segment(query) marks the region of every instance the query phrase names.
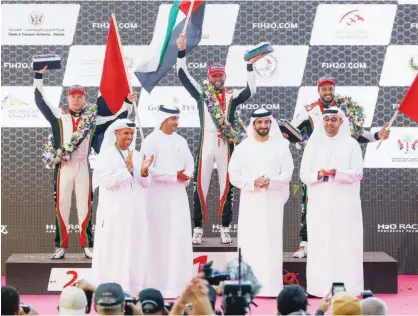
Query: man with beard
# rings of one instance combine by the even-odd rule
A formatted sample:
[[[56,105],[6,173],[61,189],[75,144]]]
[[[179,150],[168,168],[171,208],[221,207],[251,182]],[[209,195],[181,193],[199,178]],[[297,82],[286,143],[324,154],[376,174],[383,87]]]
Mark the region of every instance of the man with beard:
[[[327,109],[333,106],[343,109],[349,121],[352,137],[356,139],[359,143],[365,143],[374,142],[381,139],[386,140],[389,136],[389,130],[386,129],[387,124],[378,132],[374,133],[364,130],[362,126],[364,122],[363,119],[362,107],[352,101],[347,97],[343,97],[335,94],[335,81],[331,76],[326,76],[319,79],[317,85],[320,98],[316,101],[309,105],[304,106],[295,116],[291,124],[299,129],[309,137],[312,133],[316,125],[321,127],[322,121],[322,113]],[[301,205],[302,206],[301,227],[300,233],[301,241],[300,245],[293,256],[296,258],[302,258],[307,256],[308,246],[307,225],[306,221],[307,207],[307,200],[308,198],[306,185],[302,184],[303,194]],[[356,107],[359,111],[358,115],[361,119],[354,118],[352,107]]]
[[[291,180],[294,166],[289,147],[289,142],[283,138],[277,122],[273,117],[271,112],[264,109],[258,109],[253,112],[248,129],[248,136],[241,144],[237,146],[231,158],[229,166],[230,183],[241,190],[238,229],[238,245],[241,249],[243,261],[250,265],[262,287],[259,296],[276,297],[283,287],[282,271],[283,245],[283,216],[284,206],[289,197],[289,184]]]
[[[234,148],[234,144],[238,144],[241,140],[236,128],[239,124],[235,114],[237,106],[243,103],[256,93],[255,77],[252,64],[266,55],[260,55],[247,62],[247,87],[243,89],[236,89],[228,90],[223,86],[226,78],[224,65],[216,62],[210,66],[208,72],[208,84],[200,84],[188,73],[185,55],[186,41],[183,33],[177,41],[178,48],[177,69],[179,79],[190,94],[197,102],[201,126],[200,143],[196,157],[194,184],[194,231],[192,243],[201,245],[203,234],[202,225],[207,216],[206,198],[215,161],[217,166],[220,190],[219,215],[222,221],[221,236],[221,243],[229,245],[232,241],[230,234],[230,224],[232,219],[233,190],[229,181],[227,169],[229,160]]]

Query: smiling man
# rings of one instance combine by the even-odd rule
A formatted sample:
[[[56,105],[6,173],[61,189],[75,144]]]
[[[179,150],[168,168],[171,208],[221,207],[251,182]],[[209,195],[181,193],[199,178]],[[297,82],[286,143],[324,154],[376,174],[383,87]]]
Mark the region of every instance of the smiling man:
[[[229,167],[229,175],[231,183],[241,190],[238,226],[238,246],[242,251],[243,261],[250,265],[262,287],[259,296],[276,297],[283,287],[282,269],[283,247],[283,216],[284,206],[289,197],[289,184],[291,180],[294,166],[289,147],[289,142],[283,138],[277,122],[273,117],[271,112],[264,109],[258,109],[253,112],[248,130],[248,137],[237,147],[232,155]]]
[[[348,97],[335,95],[335,80],[329,76],[324,76],[318,80],[317,84],[318,88],[319,99],[311,104],[305,106],[297,113],[292,121],[292,125],[299,128],[303,133],[310,137],[315,128],[322,125],[322,113],[327,109],[331,107],[343,108],[347,117],[352,137],[360,143],[365,143],[374,142],[381,139],[387,139],[389,135],[386,124],[379,132],[373,133],[363,129],[364,119],[363,112],[363,108]],[[301,225],[300,233],[301,241],[300,245],[294,254],[294,257],[302,258],[307,256],[308,250],[308,239],[306,218],[308,209],[307,204],[308,194],[305,185],[302,185],[303,195],[301,204],[302,208]]]
[[[147,206],[147,217],[149,236],[149,246],[151,250],[147,256],[148,264],[147,272],[146,287],[153,288],[160,290],[165,298],[177,298],[192,277],[193,267],[193,253],[191,239],[191,220],[189,204],[186,189],[190,182],[193,174],[193,158],[187,143],[186,139],[176,133],[179,123],[180,112],[177,107],[166,105],[160,105],[156,125],[154,131],[144,139],[141,149],[141,156],[150,157],[154,155],[155,159],[150,168],[144,168],[141,172],[144,177],[143,185],[148,187]]]
[[[102,150],[98,156],[93,175],[93,189],[99,188],[99,199],[97,211],[95,237],[96,242],[95,255],[92,262],[92,269],[95,281],[98,284],[111,282],[120,284],[125,290],[131,293],[137,293],[142,290],[145,276],[146,264],[144,259],[147,255],[147,232],[145,196],[146,192],[141,186],[141,169],[149,167],[153,160],[151,155],[148,160],[140,156],[138,151],[135,151],[135,124],[126,118],[115,121],[106,131],[102,145]]]
[[[312,295],[324,298],[329,292],[332,282],[343,282],[348,293],[354,296],[359,295],[363,288],[363,229],[362,210],[360,196],[360,183],[363,177],[363,160],[360,145],[351,136],[349,124],[344,112],[336,107],[331,107],[323,112],[323,126],[317,126],[306,146],[301,163],[300,177],[303,183],[308,187],[309,199],[308,203],[309,211],[307,215],[310,252],[307,261],[307,292]]]

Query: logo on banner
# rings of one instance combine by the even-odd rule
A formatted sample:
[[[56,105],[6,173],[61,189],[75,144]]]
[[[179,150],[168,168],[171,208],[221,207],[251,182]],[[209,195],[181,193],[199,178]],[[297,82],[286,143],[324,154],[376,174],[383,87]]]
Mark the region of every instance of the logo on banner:
[[[39,119],[40,115],[39,109],[31,107],[31,105],[10,92],[4,96],[1,101],[1,109],[6,112],[10,120],[18,120]]]
[[[298,279],[299,273],[295,273],[287,271],[288,270],[283,269],[282,271],[283,277],[283,283],[286,285],[300,285],[300,283]]]
[[[1,225],[1,234],[3,235],[7,235],[8,233],[7,229],[7,225]]]
[[[254,69],[261,79],[265,81],[268,81],[272,79],[276,72],[278,67],[278,63],[276,58],[270,54],[257,61],[254,65]]]
[[[356,24],[358,24],[364,22],[365,20],[361,14],[359,10],[355,9],[357,10],[352,10],[344,14],[340,20],[340,24],[342,23],[349,26]]]
[[[418,144],[418,139],[417,139],[409,135],[397,140],[397,144],[399,151],[407,155],[417,150]]]
[[[29,22],[33,25],[37,25],[35,26],[42,25],[44,23],[45,19],[45,17],[43,13],[38,11],[34,11],[36,12],[31,12],[29,16]]]
[[[5,62],[4,64],[3,62],[3,68],[6,69],[27,69],[31,68],[28,63],[22,63],[18,62],[14,63],[9,62]]]
[[[67,227],[67,233],[71,234],[72,233],[80,233],[81,229],[80,230],[80,225],[76,224],[75,225],[71,224],[70,223]],[[50,225],[46,224],[46,228],[45,232],[48,233],[55,233],[56,231],[56,225],[52,224]],[[92,231],[96,230],[95,229],[95,224],[93,224],[92,227]]]
[[[268,110],[278,110],[280,109],[280,105],[278,104],[242,104],[238,106],[240,110],[258,110],[256,109],[262,108]]]
[[[252,24],[252,28],[255,29],[255,28],[262,29],[297,29],[298,27],[298,23],[290,22],[282,22],[278,23],[272,22],[274,23],[260,22],[253,22]]]
[[[215,233],[219,233],[222,227],[222,225],[217,224],[213,224],[212,227],[212,232]],[[238,224],[231,224],[229,225],[230,231],[230,232],[234,233],[238,232]]]
[[[138,27],[137,23],[124,22],[120,22],[119,24],[118,22],[118,28],[121,29],[134,29],[138,28]],[[93,22],[92,24],[92,28],[104,29],[108,29],[110,27],[110,23],[108,22]]]
[[[412,57],[411,57],[409,61],[409,65],[410,65],[412,69],[417,70],[418,70],[418,56],[414,56]]]
[[[310,43],[314,45],[388,45],[391,37],[397,6],[393,4],[359,4],[355,6],[348,4],[320,4],[317,8]]]
[[[418,225],[417,223],[397,224],[393,223],[391,224],[378,224],[377,227],[378,232],[391,233],[418,233]]]
[[[2,30],[1,32],[3,45],[36,45],[40,46],[49,45],[71,45],[74,37],[80,5],[78,4],[39,4],[35,3],[27,4],[22,4],[2,4],[2,16],[8,17],[2,23]]]

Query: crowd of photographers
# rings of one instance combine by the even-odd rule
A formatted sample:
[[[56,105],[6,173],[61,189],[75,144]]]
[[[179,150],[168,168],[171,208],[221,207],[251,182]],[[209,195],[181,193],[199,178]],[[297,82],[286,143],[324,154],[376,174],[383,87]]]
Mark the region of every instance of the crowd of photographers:
[[[247,278],[243,280],[221,282],[222,277],[216,277],[211,269],[194,277],[187,285],[182,293],[175,302],[168,303],[164,301],[162,294],[156,289],[145,289],[140,292],[137,297],[133,297],[123,291],[122,287],[115,283],[106,283],[95,287],[83,279],[71,286],[64,288],[60,296],[59,304],[57,308],[60,315],[84,315],[89,314],[92,307],[98,315],[219,315],[223,314],[215,309],[216,300],[218,295],[222,296],[222,309],[224,315],[244,315],[250,312],[250,309],[257,285]],[[337,292],[332,289],[329,295],[323,299],[315,315],[324,315],[325,313],[335,315],[387,315],[387,306],[383,301],[374,297],[370,291],[366,291],[360,299],[349,295],[342,290]],[[277,295],[277,315],[307,315],[308,297],[303,288],[297,285],[288,285]],[[33,307],[25,305],[21,302],[18,291],[10,286],[2,286],[1,315],[40,315]],[[243,274],[250,275],[244,270]],[[215,291],[214,285],[218,285]]]

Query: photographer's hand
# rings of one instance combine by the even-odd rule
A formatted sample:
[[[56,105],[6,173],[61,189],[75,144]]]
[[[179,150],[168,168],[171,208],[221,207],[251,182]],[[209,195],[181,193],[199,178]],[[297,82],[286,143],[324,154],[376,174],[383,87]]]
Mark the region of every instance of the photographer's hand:
[[[131,308],[133,316],[134,315],[144,315],[143,312],[142,307],[140,302],[139,302],[135,305],[131,303],[126,304]]]

